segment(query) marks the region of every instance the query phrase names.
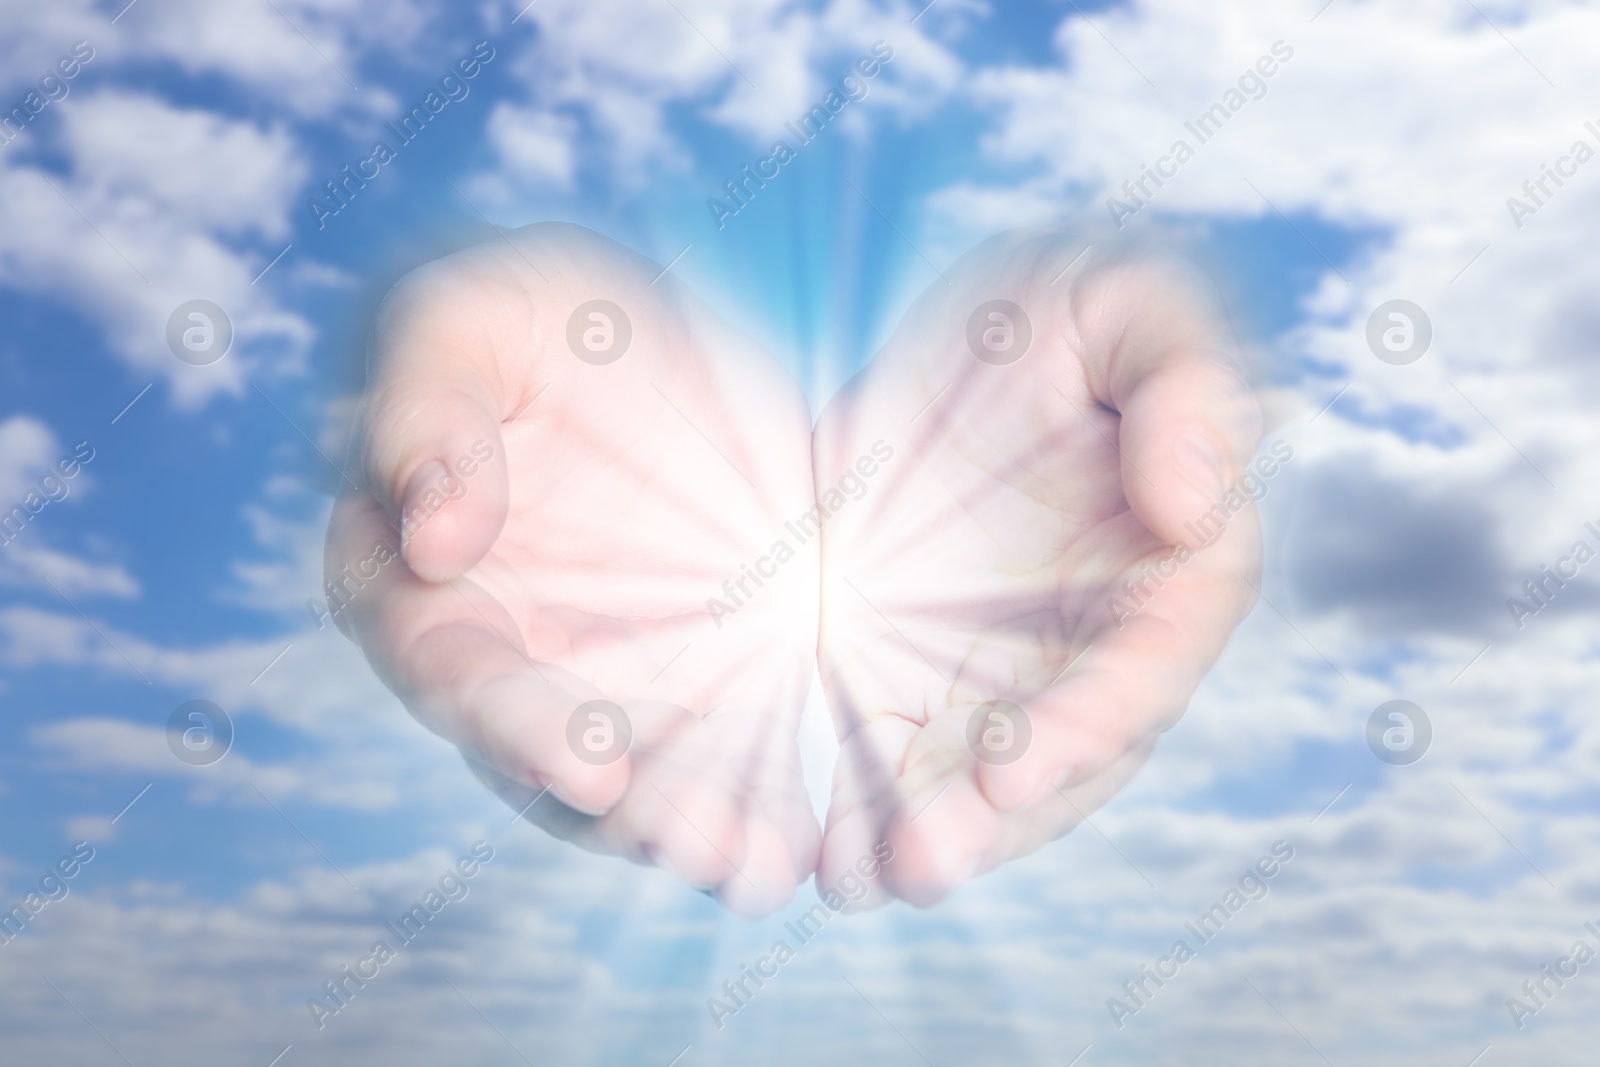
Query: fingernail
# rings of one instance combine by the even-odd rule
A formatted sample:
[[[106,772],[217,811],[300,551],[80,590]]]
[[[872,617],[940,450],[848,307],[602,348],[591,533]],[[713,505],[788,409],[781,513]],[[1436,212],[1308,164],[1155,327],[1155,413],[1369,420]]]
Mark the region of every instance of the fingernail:
[[[1203,433],[1191,432],[1180,438],[1176,448],[1175,466],[1179,474],[1206,498],[1207,503],[1214,503],[1222,497],[1224,490],[1221,455],[1209,437]]]
[[[400,516],[403,551],[418,528],[430,518],[433,512],[443,506],[445,495],[441,488],[449,473],[448,469],[441,460],[434,459],[426,462],[417,468],[408,482],[400,506]],[[437,503],[430,505],[425,499],[430,490],[438,497]]]

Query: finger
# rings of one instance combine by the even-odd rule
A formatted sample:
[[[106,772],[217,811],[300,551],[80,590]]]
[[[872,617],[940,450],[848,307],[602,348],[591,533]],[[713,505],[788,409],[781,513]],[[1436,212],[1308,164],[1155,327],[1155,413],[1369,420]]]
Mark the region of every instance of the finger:
[[[660,866],[689,884],[711,890],[734,912],[754,917],[771,913],[791,899],[799,878],[814,867],[817,831],[804,797],[792,795],[799,781],[798,752],[793,741],[776,734],[751,730],[744,716],[733,714],[704,720],[684,709],[653,701],[631,704],[639,729],[629,794],[595,826],[602,841],[619,854]]]
[[[693,770],[646,761],[634,789],[600,823],[602,837],[624,847],[631,845],[643,859],[662,867],[689,885],[710,890],[734,878],[743,879],[756,889],[753,879],[743,870],[747,848],[745,828],[738,805],[722,790],[697,787]]]
[[[463,753],[463,761],[478,780],[504,801],[515,815],[512,822],[522,819],[532,823],[551,836],[597,854],[610,855],[615,854],[600,843],[594,829],[598,817],[577,811],[553,796],[549,787],[536,788],[509,778],[494,768]]]
[[[1073,831],[1126,786],[1147,761],[1158,739],[1152,735],[1091,777],[1063,788],[1048,787],[1036,803],[1020,810],[999,814],[999,832],[975,873],[980,876],[1010,859],[1027,854]]]
[[[497,538],[506,518],[509,483],[500,426],[509,395],[495,355],[514,345],[515,321],[529,305],[524,291],[492,271],[468,268],[471,261],[458,256],[425,267],[404,278],[386,298],[376,325],[369,392],[363,411],[364,470],[371,489],[401,530],[403,554],[415,573],[432,582],[458,577],[479,560]]]
[[[818,871],[819,886],[830,885],[846,900],[855,900],[865,883],[868,894],[854,906],[860,909],[876,908],[898,897],[917,907],[929,907],[945,899],[959,885],[1067,834],[1119,792],[1146,762],[1156,742],[1149,737],[1092,777],[1064,789],[1051,788],[1032,806],[1010,814],[996,811],[965,767],[956,773],[924,781],[898,807],[888,825],[878,831],[864,810],[854,810],[830,821],[824,860]],[[851,855],[868,855],[868,862],[856,864],[862,879],[852,879],[849,863],[839,858]],[[873,854],[865,851],[874,831],[882,834]],[[929,748],[947,747],[949,738],[927,742]]]
[[[1253,508],[1245,508],[1211,544],[1189,552],[1186,546],[1135,566],[1106,606],[1107,620],[1086,649],[1064,667],[1065,674],[1034,696],[1014,701],[1023,709],[1030,737],[1022,755],[1007,763],[983,763],[977,776],[984,795],[1001,810],[1014,810],[1035,801],[1053,787],[1087,781],[1178,720],[1203,676],[1220,654],[1234,627],[1254,603],[1260,564],[1260,534]]]
[[[886,838],[887,825],[868,806],[839,809],[840,799],[836,797],[829,815],[829,826],[823,837],[815,874],[815,887],[818,897],[826,900],[830,892],[848,902],[852,911],[874,910],[889,903],[896,897],[881,874],[887,865],[897,861],[897,854]]]
[[[831,812],[816,876],[818,895],[826,899],[830,892],[849,902],[853,910],[873,910],[899,898],[917,907],[929,907],[943,900],[953,889],[980,872],[993,844],[1002,818],[979,791],[969,771],[924,783],[920,788],[896,790],[892,804],[858,806]]]
[[[552,835],[589,851],[662,867],[688,884],[713,893],[732,913],[755,919],[772,913],[792,899],[797,882],[814,870],[819,832],[807,806],[798,835],[790,796],[762,794],[753,805],[744,803],[701,765],[676,769],[676,761],[664,761],[653,749],[674,747],[674,732],[659,733],[664,723],[652,721],[651,707],[634,705],[634,722],[641,740],[635,747],[629,796],[600,818],[583,814],[470,758],[466,761],[475,774],[519,814]],[[693,720],[683,709],[672,709],[679,718]]]
[[[887,828],[904,800],[898,784],[907,752],[920,730],[920,725],[896,714],[856,720],[850,732],[844,734],[834,769],[825,829],[816,866],[816,890],[820,897],[832,890],[849,899],[853,873],[867,886],[853,906],[863,911],[887,904],[894,897],[880,877],[879,868],[894,855],[886,840]]]
[[[894,862],[885,866],[883,878],[888,890],[915,907],[930,907],[946,898],[954,889],[981,872],[1000,830],[1001,816],[981,792],[974,777],[964,770],[940,783],[927,783],[900,808],[884,835],[895,856]]]
[[[903,808],[908,817],[897,819],[887,835],[897,862],[884,868],[887,888],[913,906],[926,907],[938,903],[965,882],[985,874],[1009,860],[1027,854],[1070,832],[1123,788],[1146,761],[1156,741],[1148,737],[1088,779],[1066,789],[1048,788],[1035,804],[1016,812],[997,812],[967,769],[936,784],[931,782]]]
[[[350,493],[340,499],[331,522],[325,558],[329,615],[360,645],[378,675],[423,725],[514,781],[539,789],[548,785],[556,796],[581,812],[596,813],[609,809],[623,794],[629,781],[629,759],[622,751],[607,763],[581,757],[569,740],[569,722],[580,706],[603,695],[568,672],[528,659],[520,629],[499,604],[467,580],[439,584],[423,581],[407,567],[383,509],[372,497]]]
[[[966,731],[973,708],[951,707],[933,716],[911,739],[905,753],[895,791],[903,800],[894,810],[883,833],[897,860],[885,870],[883,880],[888,891],[916,907],[928,907],[942,900],[958,886],[997,863],[994,857],[1005,821],[979,789]]]
[[[1065,803],[1070,813],[1063,824],[1057,824],[1053,837],[1059,837],[1072,829],[1106,804],[1128,784],[1148,760],[1156,745],[1156,738],[1149,737],[1093,776],[1058,790],[1052,789],[1046,800],[1056,798]]]
[[[1097,399],[1120,414],[1119,444],[1125,493],[1135,514],[1153,531],[1172,544],[1185,537],[1186,525],[1225,499],[1239,499],[1237,482],[1244,474],[1262,434],[1258,401],[1245,382],[1242,362],[1229,344],[1225,328],[1196,281],[1173,265],[1146,261],[1116,264],[1086,276],[1074,290],[1073,307],[1087,377]]]
[[[786,840],[778,828],[764,818],[754,817],[746,824],[746,854],[741,873],[724,880],[714,895],[732,912],[746,918],[761,918],[777,912],[794,898],[797,883],[811,868],[798,866],[790,853]]]

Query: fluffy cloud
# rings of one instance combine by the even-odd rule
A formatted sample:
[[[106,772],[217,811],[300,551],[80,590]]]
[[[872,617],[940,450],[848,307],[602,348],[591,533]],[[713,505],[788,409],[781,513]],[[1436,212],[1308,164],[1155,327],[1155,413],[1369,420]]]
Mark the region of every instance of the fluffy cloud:
[[[575,135],[574,124],[558,115],[503,103],[496,104],[487,128],[488,137],[506,168],[518,179],[570,189],[574,177],[575,157],[572,141]]]
[[[70,598],[80,594],[134,599],[142,592],[139,582],[120,564],[97,563],[46,548],[15,546],[8,548],[0,558],[0,583],[48,588],[52,585]]]
[[[1593,638],[1582,581],[1517,630],[1503,603],[1598,518],[1582,491],[1596,476],[1592,428],[1597,160],[1516,227],[1504,202],[1585,133],[1600,15],[1563,2],[1478,13],[1437,0],[1401,7],[1345,0],[1284,9],[1155,0],[1061,19],[1051,61],[976,68],[970,90],[994,120],[973,168],[927,199],[919,226],[936,258],[999,226],[1096,213],[1281,38],[1295,53],[1132,221],[1132,230],[1262,221],[1339,235],[1350,252],[1304,249],[1321,274],[1285,331],[1263,340],[1288,410],[1277,430],[1297,451],[1264,505],[1271,554],[1261,604],[1135,784],[1069,838],[978,882],[927,914],[896,907],[831,928],[719,1032],[703,1002],[782,934],[781,922],[736,924],[666,876],[579,854],[528,829],[448,927],[309,1038],[303,998],[368,947],[375,926],[434,879],[449,855],[401,833],[370,845],[389,858],[347,867],[360,892],[323,866],[218,892],[128,878],[84,883],[0,957],[12,996],[0,1013],[22,1058],[71,1058],[99,1041],[34,973],[46,972],[138,1062],[267,1062],[291,1041],[293,1061],[498,1062],[515,1046],[565,1062],[667,1061],[692,1042],[689,1062],[816,1062],[855,1054],[966,1063],[1062,1062],[1150,1064],[1315,1062],[1399,1064],[1484,1062],[1585,1063],[1600,982],[1589,967],[1519,1032],[1504,1003],[1600,919]],[[284,803],[339,813],[401,812],[428,825],[508,819],[469,781],[454,752],[422,735],[337,634],[312,631],[297,602],[315,592],[318,515],[286,518],[299,498],[272,494],[250,515],[261,549],[237,565],[231,596],[280,620],[267,636],[181,643],[102,624],[106,636],[161,688],[206,697],[293,739],[292,750],[234,755],[202,778],[165,753],[160,715],[74,711],[24,737],[36,758],[73,776],[182,783],[194,805],[257,805],[252,780]],[[588,168],[690,165],[673,125],[679,112],[755,141],[810,100],[860,40],[890,39],[912,88],[874,87],[909,122],[962,86],[961,22],[841,2],[807,9],[664,4],[629,12],[543,0],[522,18],[533,41],[508,62],[526,93],[489,113],[500,188],[581,186]],[[206,114],[142,96],[82,92],[61,115],[62,188],[133,260],[236,289],[255,264],[233,247],[278,238],[303,169],[294,135],[273,121]],[[166,310],[44,181],[39,166],[6,157],[0,200],[27,225],[0,238],[7,283],[38,292],[46,280],[125,326]],[[1119,1031],[1105,1008],[1277,839],[1297,849],[1284,873]],[[19,678],[59,671],[138,680],[116,650],[75,614],[14,606],[0,611],[0,658]],[[310,114],[343,84],[299,37],[274,36],[240,73]],[[1366,315],[1395,295],[1423,304],[1436,327],[1432,351],[1409,368],[1379,363],[1365,347]],[[1363,741],[1371,709],[1398,695],[1419,702],[1434,722],[1432,749],[1410,768],[1380,765]],[[56,445],[42,422],[14,419],[0,426],[0,485],[23,486]],[[337,64],[359,67],[355,7],[285,7]],[[200,164],[168,177],[158,151],[118,133],[121,115],[160,129]],[[191,71],[216,69],[223,45],[207,21]],[[124,340],[128,358],[168,368],[171,357]],[[0,866],[14,896],[32,868],[15,859]],[[225,156],[260,167],[226,190]],[[58,39],[82,35],[59,14],[36,15]],[[73,832],[104,830],[73,801]],[[108,852],[140,829],[126,818]],[[180,1049],[170,1019],[190,1021]]]
[[[113,350],[144,376],[166,378],[179,405],[192,406],[219,392],[239,394],[252,370],[296,371],[315,334],[303,315],[286,309],[253,280],[284,247],[308,172],[305,144],[312,130],[288,128],[282,115],[351,132],[393,112],[398,100],[382,83],[397,63],[407,70],[430,59],[437,42],[428,32],[437,17],[421,4],[367,0],[285,1],[232,10],[196,0],[130,5],[119,14],[89,0],[73,1],[15,12],[0,48],[0,89],[8,109],[77,40],[95,50],[68,90],[0,153],[0,284],[62,301],[100,325]],[[228,310],[236,330],[233,357],[212,367],[195,369],[174,361],[163,340],[168,316],[178,304],[194,298],[210,299]],[[169,97],[151,95],[149,69],[178,77]],[[247,95],[192,90],[219,79]],[[370,78],[364,64],[376,60],[384,75]],[[306,278],[309,266],[290,264],[293,278]],[[205,106],[175,104],[177,98],[207,101]]]
[[[55,435],[41,420],[25,415],[14,415],[0,422],[0,499],[6,502],[7,507],[20,500],[31,489],[36,487],[36,478],[60,459],[60,450]]]
[[[34,501],[42,509],[81,498],[93,481],[80,465],[71,479],[62,477],[58,465],[63,459],[77,463],[42,421],[20,413],[0,422],[0,516],[7,520],[0,552],[0,584],[47,589],[52,585],[69,598],[78,594],[133,598],[140,594],[140,583],[119,564],[92,561],[48,547],[50,521],[35,522],[28,500]],[[18,506],[27,518],[26,524],[17,522]]]
[[[393,98],[368,78],[362,62],[377,53],[387,60],[415,58],[419,45],[427,43],[431,17],[420,3],[379,3],[374,0],[277,0],[273,3],[230,9],[196,0],[108,5],[88,0],[65,0],[8,13],[8,33],[0,48],[0,88],[19,92],[76,40],[87,40],[98,52],[96,64],[160,64],[192,77],[219,77],[244,85],[254,94],[308,118],[327,118],[354,111],[379,113],[394,104]]]
[[[489,132],[498,157],[496,172],[478,177],[474,187],[505,198],[523,185],[569,185],[575,157],[588,162],[595,181],[629,187],[645,182],[659,168],[685,173],[695,164],[680,142],[679,117],[691,116],[765,149],[784,126],[814,105],[877,40],[895,49],[890,71],[867,84],[874,110],[903,117],[925,114],[957,86],[965,68],[949,47],[910,22],[911,11],[861,0],[834,0],[807,10],[770,1],[754,5],[705,0],[636,8],[621,22],[608,9],[576,0],[544,0],[520,17],[536,29],[532,44],[519,48],[509,63],[531,100],[497,107]],[[857,116],[850,115],[843,124],[865,133]]]
[[[313,333],[303,317],[280,307],[251,281],[266,262],[235,247],[230,237],[275,243],[286,234],[292,201],[307,172],[294,141],[282,130],[174,106],[151,96],[102,90],[73,100],[63,114],[61,141],[71,167],[63,174],[10,157],[0,160],[0,195],[12,220],[0,237],[0,284],[57,298],[64,293],[104,329],[113,349],[146,375],[167,377],[178,401],[192,404],[217,391],[241,392],[248,362],[272,355],[285,367],[300,356]],[[173,358],[165,339],[167,318],[180,303],[201,296],[229,309],[235,326],[234,356],[209,367],[193,368]]]

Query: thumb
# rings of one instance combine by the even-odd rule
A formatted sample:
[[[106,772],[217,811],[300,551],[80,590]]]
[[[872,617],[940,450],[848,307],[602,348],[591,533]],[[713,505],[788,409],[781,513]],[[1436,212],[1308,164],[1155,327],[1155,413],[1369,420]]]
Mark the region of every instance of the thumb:
[[[1075,314],[1097,399],[1120,414],[1119,438],[1123,486],[1131,509],[1145,526],[1170,544],[1191,539],[1185,524],[1210,511],[1244,473],[1261,435],[1261,413],[1229,331],[1201,277],[1179,262],[1162,259],[1134,259],[1115,263],[1085,279],[1074,294]]]
[[[1197,360],[1165,366],[1143,379],[1123,405],[1120,433],[1125,491],[1133,511],[1147,527],[1170,544],[1195,540],[1187,526],[1213,511],[1249,469],[1250,458],[1260,437],[1260,417],[1255,398],[1231,368],[1219,361]]]
[[[417,286],[406,280],[390,295],[380,316],[375,342],[373,377],[363,421],[366,476],[371,489],[400,533],[402,552],[411,570],[426,581],[445,581],[459,576],[480,560],[497,539],[506,521],[509,487],[508,467],[499,414],[503,401],[491,340],[477,314],[468,306],[441,296],[441,286]],[[442,287],[447,298],[453,287]]]

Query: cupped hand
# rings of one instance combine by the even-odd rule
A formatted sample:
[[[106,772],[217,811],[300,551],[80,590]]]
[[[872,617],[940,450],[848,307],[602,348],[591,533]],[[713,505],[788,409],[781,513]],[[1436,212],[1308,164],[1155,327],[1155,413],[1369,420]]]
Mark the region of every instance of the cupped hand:
[[[325,565],[337,624],[359,644],[382,679],[425,726],[459,746],[476,772],[529,819],[588,848],[660,865],[744,913],[759,914],[781,906],[815,866],[820,833],[803,787],[794,735],[815,664],[819,538],[795,544],[779,563],[771,555],[786,523],[813,505],[809,414],[798,388],[757,345],[722,323],[655,264],[579,227],[547,223],[439,260],[408,275],[387,298],[379,315],[358,434],[363,487],[342,494],[330,528]]]
[[[1243,480],[1260,436],[1260,414],[1222,325],[1185,271],[1159,260],[1129,256],[1073,261],[1084,245],[1038,234],[1001,236],[971,252],[920,297],[871,364],[828,405],[815,430],[813,452],[819,498],[847,483],[824,527],[820,653],[823,680],[842,745],[817,880],[827,886],[885,838],[895,851],[875,890],[927,906],[967,880],[1069,831],[1133,777],[1162,731],[1172,726],[1254,598],[1260,563],[1259,528]],[[875,447],[887,460],[863,464]]]

